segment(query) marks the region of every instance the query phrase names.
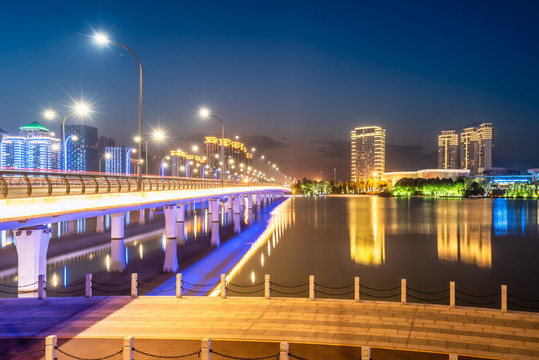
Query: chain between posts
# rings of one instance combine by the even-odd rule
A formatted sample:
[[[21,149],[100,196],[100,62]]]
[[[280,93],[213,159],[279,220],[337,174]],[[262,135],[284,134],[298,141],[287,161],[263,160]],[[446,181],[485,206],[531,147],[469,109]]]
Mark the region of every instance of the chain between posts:
[[[57,347],[55,349],[60,353],[71,358],[73,358],[79,360],[103,360],[111,358],[117,355],[119,355],[123,353],[123,349],[113,354],[101,357],[94,358],[90,358],[80,357],[70,354],[64,351]]]
[[[132,348],[133,352],[141,354],[150,357],[168,359],[175,359],[188,357],[196,355],[200,357],[201,350],[192,353],[180,355],[161,355],[153,354],[142,351],[135,348]]]
[[[214,354],[223,357],[231,359],[240,360],[256,360],[275,359],[279,360],[279,353],[272,355],[265,356],[261,357],[239,357],[223,354],[216,351],[212,349],[208,350]]]

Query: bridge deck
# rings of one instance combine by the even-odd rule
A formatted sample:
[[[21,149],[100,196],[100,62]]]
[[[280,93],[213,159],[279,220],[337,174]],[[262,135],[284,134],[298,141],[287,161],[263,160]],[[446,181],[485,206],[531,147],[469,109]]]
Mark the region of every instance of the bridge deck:
[[[146,296],[133,299],[129,297],[53,298],[40,301],[33,299],[0,299],[0,336],[44,336],[54,334],[64,337],[121,337],[130,336],[150,338],[205,338],[268,340],[285,340],[301,342],[353,345],[419,350],[514,359],[539,359],[539,314],[519,312],[502,313],[498,310],[467,308],[450,309],[446,306],[413,304],[403,306],[397,303],[383,302],[355,302],[340,300],[329,300],[238,298],[223,299],[203,297],[188,297],[180,299],[169,297]]]

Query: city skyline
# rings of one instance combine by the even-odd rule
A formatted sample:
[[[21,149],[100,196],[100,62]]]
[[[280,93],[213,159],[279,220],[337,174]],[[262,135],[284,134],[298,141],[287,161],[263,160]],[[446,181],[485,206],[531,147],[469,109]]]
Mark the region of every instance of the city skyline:
[[[100,128],[100,134],[117,139],[119,145],[134,146],[131,140],[137,132],[137,63],[124,51],[118,48],[97,46],[91,38],[95,31],[104,31],[113,40],[130,45],[140,57],[144,68],[143,132],[150,133],[153,127],[163,128],[177,141],[199,141],[206,136],[218,136],[220,128],[212,121],[201,120],[196,114],[200,106],[207,106],[225,121],[227,138],[239,135],[241,140],[273,159],[290,176],[317,178],[322,170],[325,179],[333,178],[333,168],[337,168],[337,178],[343,180],[350,177],[349,129],[376,123],[387,131],[387,170],[410,170],[436,167],[436,134],[448,124],[460,127],[473,123],[492,122],[498,128],[493,165],[523,170],[537,166],[539,156],[535,150],[533,134],[539,131],[537,98],[539,78],[535,65],[539,60],[539,51],[529,45],[539,29],[534,17],[539,13],[538,4],[524,1],[510,7],[500,3],[466,5],[415,3],[325,5],[321,3],[297,4],[273,3],[253,7],[210,2],[202,4],[140,4],[125,10],[121,3],[63,4],[36,4],[31,15],[21,4],[6,4],[0,27],[7,34],[0,58],[0,75],[4,85],[0,91],[3,112],[0,127],[12,134],[20,124],[42,120],[42,112],[50,107],[62,113],[73,100],[88,100],[94,107],[90,118],[70,121]]]

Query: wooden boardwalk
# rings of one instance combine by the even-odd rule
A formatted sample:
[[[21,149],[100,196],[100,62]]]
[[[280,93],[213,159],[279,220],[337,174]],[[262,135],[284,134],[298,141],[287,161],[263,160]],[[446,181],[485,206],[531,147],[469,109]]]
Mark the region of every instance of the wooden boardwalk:
[[[40,337],[54,334],[60,337],[119,337],[132,336],[140,338],[193,338],[234,339],[303,342],[346,345],[366,345],[377,347],[418,350],[509,359],[539,359],[539,313],[511,312],[506,313],[496,310],[459,307],[450,310],[447,306],[414,304],[402,305],[398,303],[365,301],[357,303],[349,300],[321,300],[293,299],[233,298],[185,297],[145,296],[134,299],[127,297],[64,298],[34,299],[0,299],[0,337]]]

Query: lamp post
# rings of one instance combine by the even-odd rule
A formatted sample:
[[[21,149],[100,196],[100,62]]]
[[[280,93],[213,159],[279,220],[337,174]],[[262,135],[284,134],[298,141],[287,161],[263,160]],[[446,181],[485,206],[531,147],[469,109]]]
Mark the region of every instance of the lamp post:
[[[125,45],[120,43],[109,40],[104,34],[95,34],[94,38],[96,42],[102,45],[111,44],[119,46],[129,51],[135,58],[139,66],[139,126],[138,135],[141,140],[142,138],[142,75],[143,75],[141,62],[139,58],[134,51]],[[137,190],[141,192],[142,176],[141,165],[139,160],[137,168],[137,173],[138,177],[137,184]],[[142,150],[142,144],[140,141],[138,148],[139,159],[141,158]]]
[[[73,138],[73,141],[77,141],[78,139],[79,138],[75,135],[70,135],[65,139],[64,144],[65,154],[67,154],[67,144],[70,139]],[[67,164],[67,156],[64,156],[64,171],[68,171]]]
[[[148,143],[152,140],[159,141],[164,138],[164,135],[162,131],[158,130],[155,130],[151,135],[149,139],[145,141],[145,175],[148,175]],[[139,143],[139,147],[141,147],[142,140],[138,135],[135,139],[135,141]]]
[[[102,170],[101,163],[102,165],[102,161],[105,157],[105,159],[111,159],[112,156],[111,153],[106,153],[102,156],[101,157],[99,161],[99,170],[100,174]]]
[[[133,148],[129,148],[126,152],[126,167],[125,165],[126,172],[126,176],[129,175],[130,175],[130,154],[131,152],[136,153],[137,151],[137,149]]]
[[[165,169],[167,166],[165,160],[169,160],[171,156],[167,155],[165,156],[164,156],[161,162],[161,176],[164,177],[165,175]]]
[[[206,169],[208,165],[204,165],[202,169],[202,179],[205,179],[205,175],[206,171],[205,169]]]
[[[71,115],[76,114],[83,116],[87,114],[90,110],[87,104],[82,102],[74,104],[73,110],[68,113],[62,117],[57,111],[51,110],[46,110],[44,113],[45,118],[52,119],[56,117],[60,119],[62,123],[62,138],[64,165],[64,171],[67,171],[66,165],[67,161],[67,151],[65,146],[66,142],[65,131],[65,122]]]
[[[225,164],[224,161],[224,124],[221,118],[220,118],[216,115],[212,113],[207,109],[206,108],[202,108],[199,112],[201,117],[206,118],[213,117],[217,119],[221,124],[221,142],[220,155],[219,157],[221,162],[223,162],[223,168]],[[224,173],[225,172],[221,171],[221,185],[224,186]]]
[[[193,162],[191,161],[190,161],[186,163],[185,170],[185,176],[187,179],[189,172],[189,165]]]

